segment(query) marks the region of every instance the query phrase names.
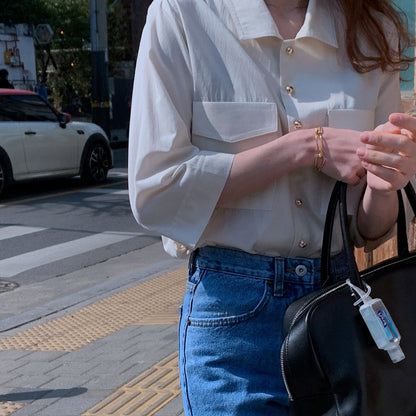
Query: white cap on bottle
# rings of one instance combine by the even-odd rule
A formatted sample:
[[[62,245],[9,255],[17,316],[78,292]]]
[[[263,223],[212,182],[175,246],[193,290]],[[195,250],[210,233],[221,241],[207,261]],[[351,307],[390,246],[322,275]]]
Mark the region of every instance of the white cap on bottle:
[[[405,359],[405,355],[399,345],[395,345],[394,347],[387,349],[387,351],[393,363],[397,363]]]

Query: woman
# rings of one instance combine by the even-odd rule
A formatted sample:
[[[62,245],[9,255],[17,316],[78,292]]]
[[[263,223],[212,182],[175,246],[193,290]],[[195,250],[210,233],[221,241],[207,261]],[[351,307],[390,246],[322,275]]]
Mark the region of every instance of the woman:
[[[348,182],[352,234],[357,245],[371,249],[389,236],[397,215],[396,190],[405,185],[416,171],[416,122],[411,117],[396,112],[401,110],[398,70],[406,60],[398,55],[408,40],[402,24],[390,1],[326,0],[155,0],[150,8],[139,51],[132,105],[129,157],[129,183],[132,208],[137,221],[143,226],[162,235],[166,251],[175,256],[190,255],[189,277],[180,326],[180,368],[185,414],[194,416],[239,415],[287,415],[289,403],[280,371],[280,347],[282,340],[282,319],[286,307],[297,298],[319,287],[320,255],[324,220],[330,193],[336,180]],[[347,276],[340,237],[337,229],[333,244],[333,273],[338,280]]]

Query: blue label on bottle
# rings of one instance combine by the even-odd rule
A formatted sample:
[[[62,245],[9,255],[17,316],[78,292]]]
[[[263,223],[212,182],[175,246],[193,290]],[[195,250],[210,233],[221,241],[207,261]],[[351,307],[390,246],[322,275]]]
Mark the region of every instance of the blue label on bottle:
[[[382,324],[389,341],[391,341],[398,337],[398,333],[395,329],[394,325],[391,321],[388,314],[382,309],[381,309],[377,311],[377,315],[379,318]]]
[[[380,310],[377,313],[378,316],[383,325],[384,328],[386,328],[388,324],[387,321],[387,320],[384,314],[384,311]]]

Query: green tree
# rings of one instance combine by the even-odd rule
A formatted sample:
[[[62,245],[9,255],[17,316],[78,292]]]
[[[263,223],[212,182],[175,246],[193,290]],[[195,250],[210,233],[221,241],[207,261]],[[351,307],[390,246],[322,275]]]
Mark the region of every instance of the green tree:
[[[2,6],[0,9],[0,22],[5,24],[24,23],[35,24],[48,22],[49,18],[48,11],[44,6],[43,0],[2,0]]]
[[[133,59],[132,49],[131,28],[131,23],[130,14],[131,16],[130,2],[125,0],[123,1],[118,1],[108,2],[108,17],[107,21],[108,25],[108,44],[110,73],[117,76],[114,72],[114,63],[122,61],[128,61]]]
[[[49,23],[54,33],[53,39],[50,48],[53,60],[56,65],[49,73],[46,81],[48,86],[52,91],[52,96],[56,105],[64,108],[71,104],[76,97],[88,97],[91,89],[91,70],[89,46],[90,33],[89,24],[89,0],[40,0],[50,17]],[[38,56],[43,64],[47,59],[49,52],[49,47],[38,45]]]
[[[41,81],[45,81],[54,102],[58,107],[66,108],[76,97],[83,98],[89,98],[91,93],[91,75],[90,28],[90,0],[1,0],[6,3],[0,10],[0,23],[12,24],[17,23],[29,23],[35,27],[39,24],[48,23],[55,34],[50,45],[36,45],[39,76]],[[108,0],[108,34],[109,56],[109,72],[111,77],[116,67],[114,63],[132,59],[131,33],[130,26],[130,0]]]

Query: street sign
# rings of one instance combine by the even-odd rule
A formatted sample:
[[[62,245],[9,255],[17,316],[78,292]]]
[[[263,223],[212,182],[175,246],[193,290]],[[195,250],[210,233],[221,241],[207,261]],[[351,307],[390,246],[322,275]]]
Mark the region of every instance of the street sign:
[[[54,33],[49,24],[38,24],[36,28],[34,34],[35,39],[37,40],[39,44],[49,44],[51,41]]]

